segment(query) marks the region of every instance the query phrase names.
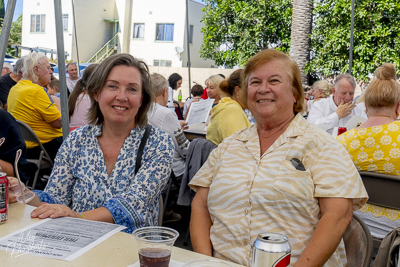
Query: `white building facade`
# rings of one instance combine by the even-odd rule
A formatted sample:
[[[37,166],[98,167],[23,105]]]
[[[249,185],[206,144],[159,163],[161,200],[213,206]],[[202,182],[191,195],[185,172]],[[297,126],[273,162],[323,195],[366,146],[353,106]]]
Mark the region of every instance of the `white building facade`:
[[[189,41],[191,67],[206,68],[214,67],[214,61],[201,59],[199,52],[203,37],[200,29],[204,26],[200,21],[203,13],[202,9],[205,5],[189,0],[84,0],[74,1],[74,10],[72,6],[72,0],[61,0],[62,6],[64,36],[64,48],[68,55],[67,59],[76,61],[78,57],[81,62],[86,62],[110,40],[115,40],[115,52],[125,52],[142,59],[151,66],[187,67],[188,63],[187,42]],[[54,7],[54,0],[30,0],[23,2],[22,46],[29,47],[40,47],[57,50],[56,38]],[[186,3],[188,3],[189,27],[187,27],[186,10]]]

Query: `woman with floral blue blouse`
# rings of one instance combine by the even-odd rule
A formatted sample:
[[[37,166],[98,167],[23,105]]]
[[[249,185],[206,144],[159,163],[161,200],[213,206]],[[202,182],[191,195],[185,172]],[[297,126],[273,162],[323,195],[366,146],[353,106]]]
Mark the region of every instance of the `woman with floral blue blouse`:
[[[157,225],[158,211],[158,203],[162,190],[170,175],[172,158],[174,151],[173,143],[169,135],[153,127],[143,151],[141,166],[135,176],[135,163],[139,145],[147,125],[147,113],[153,100],[150,88],[150,78],[146,64],[134,58],[128,54],[119,54],[110,57],[101,63],[89,79],[87,89],[92,101],[89,113],[89,124],[72,131],[61,146],[56,157],[54,167],[47,186],[44,191],[35,191],[37,197],[28,204],[39,206],[30,214],[34,218],[53,218],[67,216],[119,224],[127,227],[126,232],[131,232],[136,229],[144,226]]]

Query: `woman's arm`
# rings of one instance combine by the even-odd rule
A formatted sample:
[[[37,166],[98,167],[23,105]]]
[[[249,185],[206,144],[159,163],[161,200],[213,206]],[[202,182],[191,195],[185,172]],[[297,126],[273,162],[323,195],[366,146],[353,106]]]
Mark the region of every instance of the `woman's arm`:
[[[191,214],[190,227],[190,231],[191,239],[194,251],[200,253],[210,256],[212,256],[212,244],[210,238],[210,230],[212,223],[208,209],[207,203],[207,199],[209,191],[209,188],[199,187],[197,192],[193,200],[191,207],[192,209]]]
[[[120,171],[125,174],[123,183],[127,186],[102,205],[109,210],[113,217],[116,223],[128,227],[125,231],[130,232],[136,229],[144,226],[155,225],[158,221],[158,214],[156,211],[158,204],[158,199],[170,176],[171,171],[171,167],[174,151],[174,145],[170,136],[166,133],[154,127],[153,128],[143,152],[142,163],[140,168],[135,176],[133,174],[135,160],[134,161],[127,157],[127,164],[124,170]],[[126,170],[132,169],[131,173]]]
[[[319,198],[319,203],[321,211],[321,218],[309,243],[294,266],[294,267],[305,266],[309,267],[316,266],[323,266],[324,264],[331,256],[335,251],[341,240],[345,231],[350,223],[351,223],[353,211],[352,204],[353,203],[352,199],[340,198],[332,198],[328,197],[326,198]]]
[[[68,207],[64,205],[56,204],[50,204],[42,202],[31,214],[31,218],[38,218],[42,219],[46,218],[69,217],[81,218],[95,221],[99,221],[111,223],[115,223],[114,222],[113,218],[109,210],[103,207],[88,211],[80,213],[73,211]]]
[[[0,171],[4,172],[8,175],[6,176],[15,176],[14,171],[13,165],[10,163],[6,161],[0,159]]]

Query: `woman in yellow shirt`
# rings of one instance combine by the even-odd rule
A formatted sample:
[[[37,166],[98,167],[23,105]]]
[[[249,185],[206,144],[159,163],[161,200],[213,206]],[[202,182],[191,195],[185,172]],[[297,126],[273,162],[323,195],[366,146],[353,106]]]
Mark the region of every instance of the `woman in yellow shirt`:
[[[218,145],[227,137],[238,131],[248,127],[251,125],[243,109],[248,107],[242,95],[240,86],[241,82],[241,70],[237,70],[231,74],[229,78],[219,83],[220,96],[221,98],[216,106],[213,107],[211,111],[211,118],[207,128],[207,132],[206,139]]]
[[[400,107],[400,85],[396,80],[396,71],[393,64],[387,63],[377,69],[374,74],[375,77],[365,92],[365,103],[368,120],[363,124],[357,128],[340,135],[337,140],[345,146],[358,170],[382,173],[393,175],[400,175],[400,122],[396,120],[399,115]],[[382,238],[394,228],[400,227],[400,211],[390,209],[368,204],[366,204],[358,213],[367,224],[373,236]]]

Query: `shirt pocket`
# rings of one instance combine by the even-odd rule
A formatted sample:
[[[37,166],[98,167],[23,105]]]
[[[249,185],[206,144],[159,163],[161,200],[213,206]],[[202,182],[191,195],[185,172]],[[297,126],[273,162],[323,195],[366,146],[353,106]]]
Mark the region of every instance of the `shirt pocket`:
[[[284,158],[281,163],[274,184],[274,189],[284,195],[289,199],[297,202],[300,200],[307,200],[311,201],[315,200],[314,197],[314,185],[311,173],[309,169],[305,166],[306,170],[304,171],[297,170],[293,165],[289,158]]]

